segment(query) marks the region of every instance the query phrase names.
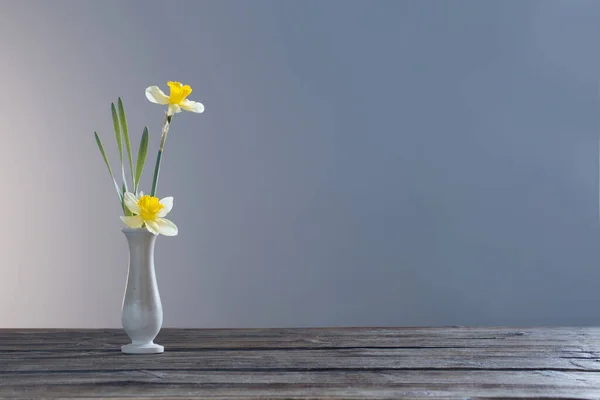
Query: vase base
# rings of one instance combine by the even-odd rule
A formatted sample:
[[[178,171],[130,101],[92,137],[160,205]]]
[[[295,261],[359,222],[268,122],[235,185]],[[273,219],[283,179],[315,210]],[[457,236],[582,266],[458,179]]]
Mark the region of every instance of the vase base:
[[[145,344],[136,344],[130,343],[121,347],[122,352],[128,354],[155,354],[164,352],[164,347],[161,345],[153,343]]]

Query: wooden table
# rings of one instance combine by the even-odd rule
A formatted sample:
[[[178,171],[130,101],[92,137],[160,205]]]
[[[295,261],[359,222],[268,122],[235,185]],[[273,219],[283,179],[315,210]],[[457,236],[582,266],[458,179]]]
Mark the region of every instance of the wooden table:
[[[445,328],[338,328],[316,329],[163,329],[155,342],[165,345],[165,353],[157,355],[125,355],[120,352],[120,346],[128,342],[122,330],[34,330],[16,329],[0,330],[0,399],[40,398],[237,399],[352,399],[356,398],[467,399],[549,398],[600,399],[600,328]]]

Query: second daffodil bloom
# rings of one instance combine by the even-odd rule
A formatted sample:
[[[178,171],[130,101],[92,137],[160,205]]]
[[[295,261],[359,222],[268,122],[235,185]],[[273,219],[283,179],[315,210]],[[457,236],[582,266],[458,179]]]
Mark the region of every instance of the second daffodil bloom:
[[[167,236],[175,236],[178,232],[177,226],[169,220],[164,218],[171,210],[173,206],[173,197],[168,197],[161,199],[140,193],[140,198],[136,197],[133,193],[126,192],[124,196],[124,202],[126,206],[132,213],[137,215],[131,216],[121,216],[122,221],[131,228],[140,228],[144,225],[147,230],[156,235],[161,234]]]
[[[151,86],[146,89],[146,96],[148,100],[154,103],[168,106],[167,116],[171,116],[184,110],[197,113],[201,113],[204,111],[204,107],[202,103],[189,100],[187,98],[192,92],[192,88],[188,85],[183,85],[179,82],[170,81],[166,84],[169,86],[170,92],[168,96],[157,86]]]

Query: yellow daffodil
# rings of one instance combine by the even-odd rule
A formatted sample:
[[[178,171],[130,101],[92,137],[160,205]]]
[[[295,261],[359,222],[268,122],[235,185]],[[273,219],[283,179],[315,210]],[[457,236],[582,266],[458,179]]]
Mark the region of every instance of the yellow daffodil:
[[[175,236],[178,232],[177,226],[169,220],[164,218],[171,210],[173,206],[173,197],[168,197],[161,199],[140,193],[138,198],[132,193],[126,192],[124,196],[124,202],[127,207],[135,216],[121,216],[121,220],[128,226],[135,229],[145,226],[147,230],[156,235],[161,234],[167,236]]]
[[[170,90],[170,94],[168,96],[157,86],[151,86],[146,89],[146,96],[148,100],[154,103],[164,105],[168,105],[167,115],[170,116],[183,110],[197,113],[201,113],[204,111],[204,107],[202,103],[189,100],[186,98],[192,93],[192,88],[188,85],[183,85],[179,82],[169,81],[167,84]]]

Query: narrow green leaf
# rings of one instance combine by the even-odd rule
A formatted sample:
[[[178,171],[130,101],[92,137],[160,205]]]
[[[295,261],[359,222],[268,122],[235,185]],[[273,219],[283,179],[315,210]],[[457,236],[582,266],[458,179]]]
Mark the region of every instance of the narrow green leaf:
[[[114,103],[111,103],[111,109],[113,121],[113,125],[115,133],[115,136],[117,143],[121,165],[122,181],[123,185],[127,188],[125,173],[124,168],[123,157],[122,138],[119,120],[116,109]]]
[[[111,109],[116,140],[119,152],[119,156],[122,163],[123,158],[122,143],[120,125],[118,117],[114,103],[111,103]]]
[[[172,116],[167,115],[164,123],[161,136],[161,140],[157,156],[155,167],[153,180],[151,192],[151,196],[155,196],[156,192],[157,184],[159,176],[160,167],[162,156],[163,151],[170,125]]]
[[[110,175],[112,179],[115,186],[115,188],[119,197],[120,202],[123,203],[123,195],[115,179],[108,160],[104,150],[104,148],[100,139],[99,135],[94,130],[95,139],[102,156],[108,169]]]
[[[148,147],[148,128],[144,127],[142,136],[139,147],[135,171],[134,184],[134,191],[137,196],[137,191],[146,160]]]
[[[157,156],[152,186],[151,191],[151,196],[154,197],[156,193],[157,183],[159,175],[161,159],[162,157],[162,150],[159,149]]]
[[[127,121],[122,99],[119,96],[118,101],[118,106],[119,118],[124,141],[125,141],[128,158],[130,166],[131,174],[133,180],[136,174],[134,168],[131,147],[130,137],[129,137]]]

